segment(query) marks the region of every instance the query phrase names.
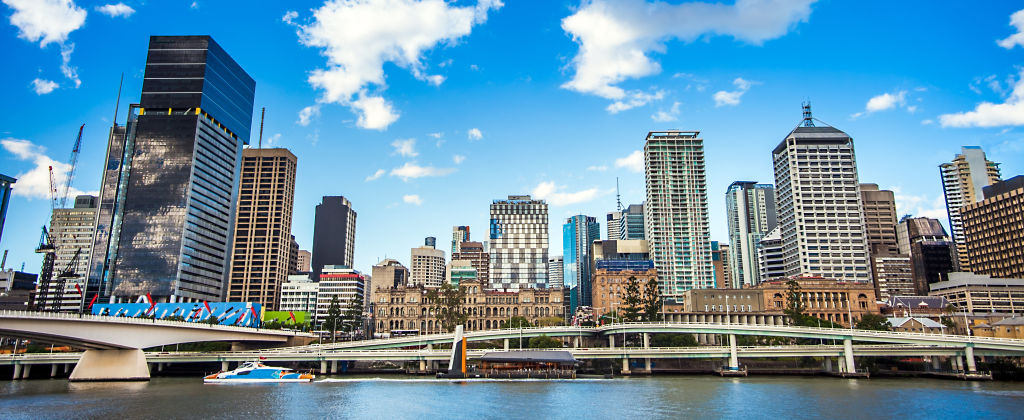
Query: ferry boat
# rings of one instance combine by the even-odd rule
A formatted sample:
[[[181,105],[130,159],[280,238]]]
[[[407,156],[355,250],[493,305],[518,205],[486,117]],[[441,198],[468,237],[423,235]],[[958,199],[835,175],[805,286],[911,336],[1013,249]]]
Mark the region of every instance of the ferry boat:
[[[310,382],[315,378],[314,374],[293,372],[293,369],[266,366],[259,362],[254,361],[245,363],[241,366],[234,370],[209,375],[204,378],[204,383],[267,383],[290,382]]]

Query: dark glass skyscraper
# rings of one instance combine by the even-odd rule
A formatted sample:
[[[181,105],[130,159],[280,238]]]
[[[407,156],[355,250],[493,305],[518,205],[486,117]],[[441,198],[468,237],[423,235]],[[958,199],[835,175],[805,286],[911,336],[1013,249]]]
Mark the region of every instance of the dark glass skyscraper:
[[[356,213],[352,208],[351,202],[342,196],[323,196],[321,204],[316,206],[312,255],[312,268],[314,278],[318,278],[325,265],[337,265],[351,268],[353,266]]]
[[[567,219],[563,226],[563,282],[570,295],[569,306],[570,313],[575,313],[577,306],[592,306],[591,273],[591,247],[593,242],[600,239],[600,226],[594,217],[583,215],[576,215]]]
[[[94,252],[88,291],[118,300],[129,300],[145,294],[167,301],[222,300],[229,264],[242,148],[249,140],[255,85],[254,81],[210,36],[152,36],[150,42],[140,104],[132,105],[126,125],[112,127],[101,191]]]

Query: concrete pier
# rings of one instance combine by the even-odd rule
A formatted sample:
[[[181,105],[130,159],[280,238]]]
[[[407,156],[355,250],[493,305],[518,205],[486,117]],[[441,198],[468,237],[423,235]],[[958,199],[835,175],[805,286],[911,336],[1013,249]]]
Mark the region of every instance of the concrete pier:
[[[99,350],[91,349],[85,351],[69,377],[69,381],[147,381],[151,378],[144,353],[139,349],[117,350]]]

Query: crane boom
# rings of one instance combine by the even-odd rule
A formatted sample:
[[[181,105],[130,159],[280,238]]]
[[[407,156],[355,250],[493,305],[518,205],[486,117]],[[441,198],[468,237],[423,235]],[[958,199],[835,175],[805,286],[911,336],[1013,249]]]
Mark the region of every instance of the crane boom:
[[[69,159],[70,164],[70,168],[67,174],[66,180],[63,191],[60,197],[60,208],[66,208],[68,197],[77,165],[81,144],[82,135],[85,124],[81,124],[74,146]]]

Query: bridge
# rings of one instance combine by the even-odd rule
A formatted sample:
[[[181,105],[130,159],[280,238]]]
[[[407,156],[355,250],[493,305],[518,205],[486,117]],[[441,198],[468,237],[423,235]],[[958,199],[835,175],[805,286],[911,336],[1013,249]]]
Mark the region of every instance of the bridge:
[[[179,321],[171,321],[141,318],[100,316],[62,313],[17,311],[0,311],[0,336],[14,337],[86,349],[71,375],[71,380],[144,380],[150,378],[145,357],[141,349],[181,343],[202,342],[255,342],[282,345],[306,344],[313,340],[314,335],[289,331],[261,329]]]

